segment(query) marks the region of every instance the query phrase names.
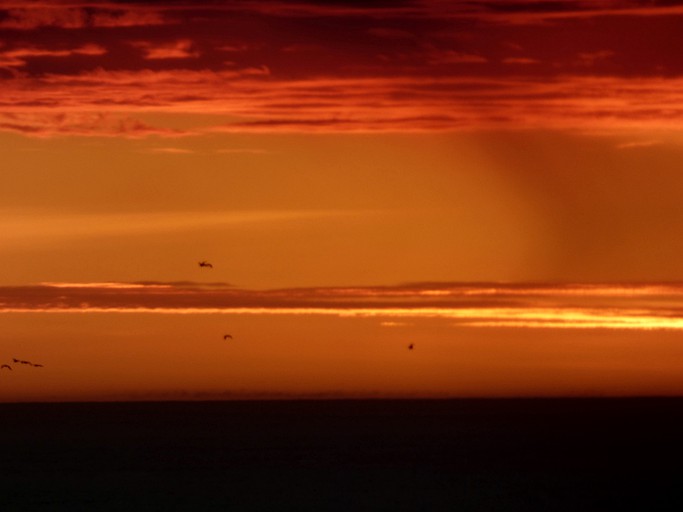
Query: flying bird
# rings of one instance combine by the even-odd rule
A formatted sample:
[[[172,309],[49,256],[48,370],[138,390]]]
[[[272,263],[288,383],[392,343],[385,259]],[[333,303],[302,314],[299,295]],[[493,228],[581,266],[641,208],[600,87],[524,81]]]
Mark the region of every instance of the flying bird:
[[[413,350],[414,348],[414,344],[411,343],[408,347],[409,350]]]
[[[0,367],[0,370],[6,368],[10,370],[12,370],[12,367],[10,365],[6,364],[2,364]]]
[[[14,358],[11,360],[15,363],[18,363],[24,365],[32,366],[37,367],[42,367],[43,365],[32,363],[31,361],[16,359],[18,358]]]
[[[206,261],[202,261],[198,263],[200,267],[214,268],[212,267],[214,266],[210,263]]]
[[[225,334],[223,337],[224,340],[231,339],[233,338],[232,335],[228,334]]]

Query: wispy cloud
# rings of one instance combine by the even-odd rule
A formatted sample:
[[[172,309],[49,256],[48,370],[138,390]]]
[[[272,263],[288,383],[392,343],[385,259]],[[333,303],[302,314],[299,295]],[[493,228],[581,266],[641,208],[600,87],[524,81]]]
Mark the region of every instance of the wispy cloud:
[[[145,151],[152,153],[175,155],[186,155],[195,153],[195,151],[186,148],[170,147],[153,147],[155,148],[150,148]]]
[[[132,45],[143,50],[145,59],[151,60],[178,59],[197,58],[200,54],[191,40],[187,39],[183,39],[165,43],[159,43],[144,41],[133,42]]]
[[[270,0],[227,0],[223,2],[176,2],[168,7],[168,11],[191,10],[236,11],[247,12],[274,17],[304,18],[313,17],[361,17],[398,20],[403,19],[476,19],[482,22],[505,24],[537,24],[561,20],[606,17],[652,17],[675,16],[683,13],[683,7],[676,4],[655,5],[649,0],[586,0],[582,1],[562,0],[476,0],[460,1],[438,0],[415,0],[362,4],[340,3],[322,3],[309,0],[290,1]]]
[[[541,62],[536,59],[525,57],[507,57],[509,58],[504,58],[502,62],[507,65],[531,65],[538,64]]]
[[[414,1],[411,5],[416,9],[413,15],[424,16],[434,16],[439,11],[444,18],[467,19],[475,19],[481,23],[505,25],[535,25],[556,23],[569,20],[603,18],[662,17],[683,15],[683,7],[674,3],[659,5],[654,4],[648,0],[584,0],[580,1],[566,0],[472,0],[465,2],[451,2],[439,0]],[[407,10],[402,14],[409,15]],[[393,15],[399,16],[398,12]]]
[[[28,59],[39,57],[65,58],[76,55],[97,56],[104,55],[108,51],[103,47],[96,44],[86,44],[78,47],[66,49],[59,49],[31,46],[19,47],[0,51],[0,66],[13,67],[20,67],[26,65]]]
[[[207,114],[235,118],[231,123],[217,122],[203,131],[244,132],[329,132],[362,131],[371,132],[460,130],[498,127],[578,129],[667,128],[678,126],[683,119],[683,79],[600,77],[596,76],[530,77],[447,77],[443,78],[408,76],[365,78],[317,78],[305,80],[272,79],[263,68],[248,68],[240,70],[219,72],[178,70],[126,72],[93,71],[76,76],[50,75],[35,79],[19,78],[4,80],[4,93],[0,103],[0,129],[38,136],[62,135],[181,136],[189,133],[181,129],[156,128],[129,117],[135,112],[160,112],[172,114]],[[130,111],[128,118],[94,112]],[[40,98],[33,93],[40,88]]]
[[[663,142],[658,140],[643,140],[637,141],[625,142],[617,145],[617,149],[627,149],[648,148],[656,146],[659,146],[663,144]]]
[[[255,44],[249,43],[237,43],[235,44],[229,44],[218,46],[215,49],[219,51],[230,53],[240,53],[245,52],[249,50],[254,49],[260,46]]]
[[[472,0],[460,2],[441,0],[398,0],[364,5],[341,2],[285,1],[164,2],[0,1],[0,28],[4,46],[0,46],[0,129],[35,137],[62,136],[106,136],[129,137],[186,135],[187,122],[172,129],[153,127],[135,120],[140,112],[206,116],[192,133],[335,132],[386,132],[488,129],[530,129],[619,130],[625,128],[676,129],[683,120],[681,63],[662,47],[662,38],[645,38],[637,46],[628,38],[634,18],[643,22],[643,35],[659,33],[668,26],[666,16],[683,16],[683,6],[639,1]],[[56,30],[68,31],[72,47],[50,46],[43,42],[44,34]],[[528,25],[536,23],[556,23],[564,28],[560,32]],[[249,22],[270,28],[264,34],[248,30]],[[671,33],[666,48],[678,46],[681,36]],[[292,17],[301,28],[296,37],[291,36]],[[592,18],[590,25],[575,20]],[[349,44],[335,44],[342,36]]]
[[[407,30],[403,29],[394,28],[388,27],[379,27],[375,28],[367,29],[367,33],[379,38],[394,40],[397,39],[411,39],[415,38],[415,34]]]
[[[683,284],[536,285],[472,284],[439,283],[377,287],[337,288],[301,288],[257,291],[221,286],[204,287],[196,284],[142,283],[44,283],[38,286],[0,287],[0,313],[36,312],[199,314],[268,315],[325,315],[376,318],[385,326],[396,326],[421,319],[442,319],[462,327],[485,327],[569,329],[683,330],[683,310],[680,305],[683,294]]]
[[[4,16],[0,21],[0,28],[26,31],[46,27],[54,27],[66,29],[77,29],[89,27],[126,27],[159,25],[169,23],[163,16],[161,11],[150,6],[109,2],[64,2],[44,0],[40,1],[27,0],[23,2],[15,1],[6,1],[0,2],[0,10],[4,10]]]
[[[265,149],[253,148],[223,148],[215,151],[220,154],[266,154],[270,152]]]
[[[433,49],[428,52],[427,61],[430,64],[480,64],[488,62],[488,59],[478,54],[469,53],[452,50],[441,50]]]
[[[5,10],[5,16],[0,23],[0,28],[27,30],[42,27],[57,27],[69,29],[88,27],[118,27],[157,25],[178,22],[177,17],[199,12],[230,13],[239,12],[275,18],[355,18],[362,17],[383,20],[420,19],[474,19],[480,22],[502,24],[537,24],[564,20],[606,17],[655,17],[676,16],[683,13],[683,7],[674,3],[655,4],[647,0],[589,0],[583,1],[559,0],[477,0],[459,1],[437,0],[401,0],[376,3],[322,3],[309,0],[290,1],[274,0],[225,0],[221,2],[193,2],[188,0],[162,4],[139,1],[126,2],[114,0],[103,2],[92,0],[68,2],[44,0],[28,0],[24,2],[12,0],[0,2],[0,10]],[[379,27],[374,29],[380,37],[395,37],[402,33],[401,29]]]
[[[320,210],[284,211],[270,210],[248,211],[225,212],[186,212],[109,214],[84,214],[62,215],[15,212],[5,212],[0,219],[0,228],[7,243],[30,239],[36,242],[50,243],[55,240],[85,237],[93,238],[111,236],[131,236],[158,233],[180,232],[220,226],[242,226],[254,224],[298,222],[313,219],[355,216],[360,213],[352,211]]]
[[[129,138],[133,139],[153,136],[175,138],[193,134],[185,130],[153,126],[133,117],[107,113],[96,113],[88,111],[82,112],[70,110],[66,112],[52,113],[41,108],[42,112],[29,111],[0,113],[0,130],[19,133],[28,136],[44,138],[60,136],[109,137]],[[45,100],[48,105],[50,100]]]
[[[600,50],[593,52],[587,52],[579,53],[578,60],[580,65],[590,67],[595,65],[601,62],[614,56],[614,52],[610,50]]]

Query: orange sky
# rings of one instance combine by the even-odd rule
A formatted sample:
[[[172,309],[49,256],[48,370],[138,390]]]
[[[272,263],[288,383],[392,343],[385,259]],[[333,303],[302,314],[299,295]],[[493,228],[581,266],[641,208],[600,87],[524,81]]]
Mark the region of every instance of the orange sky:
[[[679,205],[683,69],[676,50],[682,37],[683,7],[678,2],[533,0],[390,0],[371,7],[349,2],[266,1],[172,2],[0,1],[0,149],[0,363],[22,358],[45,363],[44,369],[22,365],[0,371],[0,401],[281,396],[460,396],[584,394],[681,394],[683,355],[679,322],[683,212]],[[223,343],[223,332],[233,332],[235,342]],[[212,261],[213,269],[199,268],[200,260]]]

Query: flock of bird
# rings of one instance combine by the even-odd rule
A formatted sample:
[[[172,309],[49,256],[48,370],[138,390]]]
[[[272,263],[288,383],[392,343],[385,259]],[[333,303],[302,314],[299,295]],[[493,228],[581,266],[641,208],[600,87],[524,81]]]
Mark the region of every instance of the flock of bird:
[[[43,366],[42,364],[34,363],[30,361],[14,358],[13,357],[12,362],[16,364],[26,365],[28,366],[42,368]],[[12,366],[9,364],[3,364],[1,365],[0,366],[0,370],[5,369],[7,369],[11,371],[13,370]]]
[[[34,363],[30,361],[13,358],[11,363],[17,364],[24,365],[32,367],[41,368],[44,366],[41,364]],[[199,267],[213,269],[213,265],[209,262],[204,260],[198,263]],[[5,364],[0,365],[0,370],[6,369],[12,371],[13,369],[10,364],[5,363]],[[223,334],[223,340],[233,339],[233,336],[230,334]],[[415,345],[411,342],[408,346],[408,350],[413,350]]]
[[[198,262],[199,267],[202,268],[206,268],[213,269],[213,265],[209,262],[205,260],[201,260],[203,261]],[[224,340],[231,339],[233,338],[230,334],[225,334],[223,337]],[[415,344],[411,343],[408,346],[408,350],[412,351],[413,349],[414,351],[414,345]]]

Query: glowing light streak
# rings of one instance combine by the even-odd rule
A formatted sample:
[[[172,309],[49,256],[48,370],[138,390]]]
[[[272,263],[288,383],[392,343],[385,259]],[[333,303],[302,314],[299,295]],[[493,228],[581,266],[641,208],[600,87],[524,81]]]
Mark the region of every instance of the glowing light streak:
[[[153,284],[131,283],[107,282],[73,283],[63,282],[65,283],[57,282],[43,282],[39,285],[54,288],[91,288],[96,289],[100,288],[105,289],[143,289],[158,288],[167,289],[172,288],[172,285],[166,284]]]
[[[384,308],[264,307],[98,307],[84,303],[77,307],[52,306],[28,308],[24,307],[5,307],[0,309],[0,313],[110,313],[187,315],[210,314],[243,315],[324,315],[351,318],[378,318],[443,319],[458,320],[455,325],[465,327],[549,328],[558,329],[627,329],[650,330],[683,330],[683,317],[659,316],[648,310],[541,308]],[[389,321],[385,324],[396,325],[394,321]]]

